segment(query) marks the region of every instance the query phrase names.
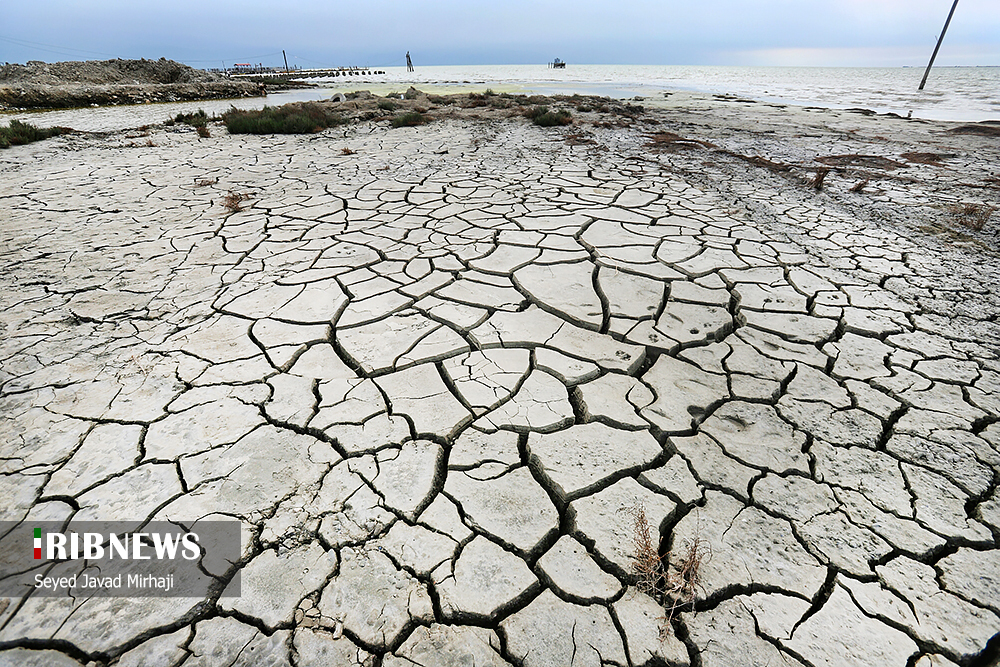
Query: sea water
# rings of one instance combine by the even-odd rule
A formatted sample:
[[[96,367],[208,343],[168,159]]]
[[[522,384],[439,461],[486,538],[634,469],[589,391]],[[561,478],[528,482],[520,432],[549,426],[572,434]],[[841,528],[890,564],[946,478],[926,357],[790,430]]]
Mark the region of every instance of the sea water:
[[[435,93],[493,90],[533,94],[586,94],[625,98],[663,99],[664,93],[680,90],[734,96],[760,101],[829,108],[860,108],[936,120],[963,121],[1000,120],[1000,67],[934,67],[923,91],[917,90],[924,68],[865,68],[575,65],[570,63],[564,70],[539,65],[422,66],[409,73],[405,67],[377,68],[386,73],[311,80],[321,87],[276,93],[266,97],[6,114],[0,114],[0,121],[15,118],[44,127],[62,125],[85,131],[107,131],[159,123],[178,114],[203,109],[210,115],[220,114],[232,106],[250,108],[327,98],[336,93],[367,89],[379,95],[405,91],[409,86]]]
[[[404,68],[387,68],[384,75],[366,78],[372,82],[419,86],[511,86],[538,94],[594,94],[622,98],[637,96],[655,96],[674,89],[737,96],[756,100],[832,108],[865,108],[881,113],[889,112],[929,119],[963,121],[1000,119],[1000,67],[961,67],[933,68],[923,91],[918,90],[924,68],[858,68],[584,65],[568,64],[565,69],[555,69],[542,65],[518,65],[422,67],[409,74]],[[330,79],[328,85],[338,89],[356,85],[354,80]]]

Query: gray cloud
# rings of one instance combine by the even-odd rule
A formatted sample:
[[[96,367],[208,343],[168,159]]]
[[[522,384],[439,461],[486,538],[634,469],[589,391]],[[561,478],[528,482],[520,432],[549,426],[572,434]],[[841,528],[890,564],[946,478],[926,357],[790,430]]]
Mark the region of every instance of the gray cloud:
[[[0,61],[57,60],[108,57],[166,57],[204,67],[241,61],[280,64],[282,48],[301,66],[363,64],[375,66],[398,65],[408,49],[421,64],[536,63],[559,57],[578,63],[683,64],[794,64],[807,53],[815,65],[918,65],[928,56],[951,4],[946,0],[789,0],[670,2],[639,0],[620,3],[556,0],[548,2],[467,0],[337,3],[308,0],[284,5],[256,0],[244,2],[200,2],[184,0],[156,4],[113,0],[42,0],[8,6],[0,33]],[[939,65],[1000,65],[1000,11],[995,0],[962,0],[939,58]]]

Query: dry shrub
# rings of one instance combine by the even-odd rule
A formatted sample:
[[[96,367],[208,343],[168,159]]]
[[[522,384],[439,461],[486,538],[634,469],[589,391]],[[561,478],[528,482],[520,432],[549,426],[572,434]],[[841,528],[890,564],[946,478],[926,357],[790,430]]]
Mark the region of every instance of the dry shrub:
[[[354,151],[347,147],[345,147],[341,149],[341,154],[346,156],[355,154],[355,151]]]
[[[708,142],[692,139],[688,139],[671,132],[664,131],[649,135],[648,136],[650,140],[645,146],[655,150],[672,152],[678,149],[692,149],[700,147],[710,148],[715,146]]]
[[[566,136],[565,141],[567,144],[572,146],[579,145],[593,145],[597,143],[588,133],[581,132],[581,133],[570,134]]]
[[[842,167],[856,166],[854,167],[872,168],[886,170],[893,170],[905,167],[908,165],[880,156],[872,155],[846,154],[844,155],[837,155],[818,157],[814,160],[829,166]]]
[[[411,111],[397,116],[392,119],[391,124],[393,128],[410,127],[426,124],[429,119],[421,113],[416,111]]]
[[[217,183],[219,179],[217,177],[213,179],[200,179],[195,182],[195,187],[205,187],[213,185]]]
[[[652,532],[644,509],[640,504],[626,510],[633,520],[633,571],[637,578],[636,587],[662,604],[664,591],[665,593],[663,564],[657,546],[653,541]]]
[[[664,605],[667,611],[666,618],[668,625],[679,611],[686,605],[691,605],[691,610],[694,611],[694,604],[698,591],[701,586],[701,566],[711,558],[711,551],[707,542],[696,536],[691,542],[681,549],[675,558],[673,553],[668,554],[669,562],[667,575],[666,600]],[[666,601],[670,602],[668,607]]]
[[[347,123],[344,119],[321,104],[314,102],[291,103],[278,107],[265,107],[260,110],[241,110],[233,107],[221,116],[230,134],[302,134],[317,133],[327,128]]]
[[[701,567],[711,556],[710,545],[698,536],[676,552],[670,552],[661,558],[654,535],[643,506],[637,505],[622,510],[633,519],[633,571],[636,577],[636,587],[657,601],[666,610],[661,620],[661,634],[665,637],[671,633],[674,617],[688,605],[694,612],[694,603],[701,584]]]
[[[240,193],[230,190],[227,194],[224,201],[224,205],[227,210],[232,213],[235,213],[243,210],[242,202],[250,198],[250,195],[245,193]]]
[[[210,138],[211,134],[207,126],[197,126],[196,129],[198,135],[202,138]]]
[[[826,168],[817,168],[815,178],[810,182],[810,186],[814,189],[818,191],[822,189],[824,182],[825,177],[829,174],[830,169]]]
[[[947,132],[961,134],[971,134],[983,136],[1000,136],[1000,124],[996,121],[987,120],[979,123],[963,125],[951,129]]]
[[[955,157],[955,154],[946,154],[926,152],[903,152],[900,156],[909,162],[914,163],[926,164],[941,167],[943,161]]]
[[[957,206],[952,209],[962,225],[976,231],[981,231],[984,227],[992,214],[996,209],[990,205],[984,204],[968,203]]]

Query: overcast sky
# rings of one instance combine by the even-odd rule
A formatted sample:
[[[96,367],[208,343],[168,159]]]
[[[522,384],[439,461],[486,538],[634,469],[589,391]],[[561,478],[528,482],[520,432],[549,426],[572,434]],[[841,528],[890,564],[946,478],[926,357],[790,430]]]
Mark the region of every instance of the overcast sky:
[[[132,0],[12,0],[5,4],[0,30],[0,62],[165,57],[199,67],[217,67],[237,61],[281,65],[281,49],[287,51],[289,62],[303,67],[348,65],[399,66],[409,50],[416,65],[509,64],[545,63],[557,57],[578,64],[892,66],[925,66],[950,8],[952,0],[635,0],[611,3],[588,0],[458,0],[393,2],[388,0],[357,0],[353,2],[253,0],[240,1],[172,0],[154,3]],[[936,65],[1000,65],[1000,0],[960,0]]]

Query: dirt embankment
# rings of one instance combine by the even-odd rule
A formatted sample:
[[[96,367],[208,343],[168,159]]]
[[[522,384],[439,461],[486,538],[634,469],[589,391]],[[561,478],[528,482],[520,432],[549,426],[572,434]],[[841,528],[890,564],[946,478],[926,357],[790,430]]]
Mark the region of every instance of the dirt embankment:
[[[157,60],[117,60],[47,63],[32,60],[25,65],[9,64],[0,67],[0,109],[28,109],[133,104],[252,96],[260,93],[260,85],[243,81],[234,81],[216,74],[193,68],[161,57]]]

